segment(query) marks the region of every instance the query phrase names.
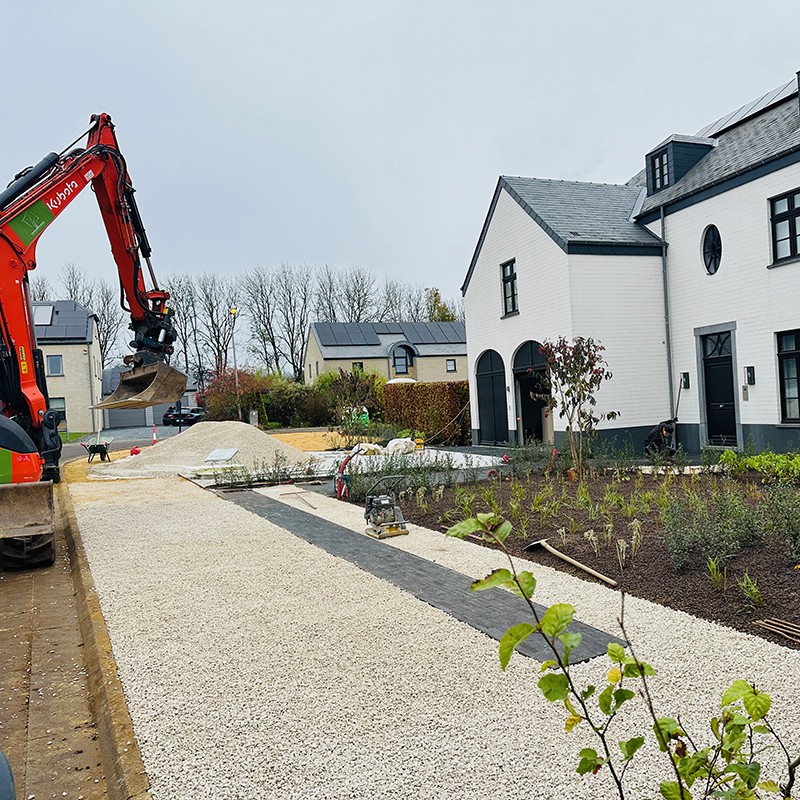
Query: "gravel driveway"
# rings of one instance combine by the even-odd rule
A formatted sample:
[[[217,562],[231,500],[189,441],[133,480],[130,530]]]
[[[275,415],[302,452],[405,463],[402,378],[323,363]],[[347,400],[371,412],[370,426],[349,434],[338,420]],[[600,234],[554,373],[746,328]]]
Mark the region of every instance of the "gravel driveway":
[[[180,478],[72,484],[70,490],[155,800],[326,798],[603,798],[616,796],[603,776],[576,776],[577,750],[592,743],[584,732],[563,733],[565,711],[542,700],[536,687],[540,663],[515,656],[505,674],[499,668],[496,642],[443,612],[274,525]],[[651,684],[661,715],[679,713],[697,741],[707,738],[702,722],[715,712],[719,695],[737,677],[752,679],[773,695],[774,720],[794,754],[800,751],[800,707],[796,702],[800,673],[800,653],[634,598],[627,598],[626,623],[639,655],[659,669]],[[583,621],[615,634],[618,597],[612,590],[536,566],[539,602],[572,602]],[[420,529],[381,544],[403,548],[470,575],[483,575],[498,564],[498,553]],[[632,797],[655,795],[654,780],[670,777],[656,747],[645,746],[626,776]],[[314,513],[358,531],[364,527],[361,510],[313,493]],[[578,682],[602,684],[608,665],[604,658],[573,667]],[[626,739],[650,727],[638,711],[616,730],[615,739]],[[264,491],[307,512],[311,507],[283,486]]]

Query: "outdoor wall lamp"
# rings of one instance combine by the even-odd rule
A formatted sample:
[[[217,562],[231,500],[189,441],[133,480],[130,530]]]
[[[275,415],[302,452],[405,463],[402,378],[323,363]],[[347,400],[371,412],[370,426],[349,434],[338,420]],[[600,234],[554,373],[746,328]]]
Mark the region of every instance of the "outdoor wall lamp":
[[[750,386],[755,385],[755,366],[747,366],[744,368],[745,372],[745,381],[746,385]]]
[[[681,387],[684,389],[690,389],[690,378],[688,372],[681,372]]]

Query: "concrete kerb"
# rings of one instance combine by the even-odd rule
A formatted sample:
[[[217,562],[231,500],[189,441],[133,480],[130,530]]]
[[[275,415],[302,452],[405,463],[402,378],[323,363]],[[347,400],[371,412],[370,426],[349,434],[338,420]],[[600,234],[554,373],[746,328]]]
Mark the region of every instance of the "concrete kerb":
[[[149,790],[149,782],[135,737],[133,726],[118,673],[107,628],[103,616],[67,487],[62,483],[58,487],[58,498],[64,520],[81,634],[84,642],[84,656],[92,711],[97,729],[99,749],[106,781],[109,800],[153,800]]]

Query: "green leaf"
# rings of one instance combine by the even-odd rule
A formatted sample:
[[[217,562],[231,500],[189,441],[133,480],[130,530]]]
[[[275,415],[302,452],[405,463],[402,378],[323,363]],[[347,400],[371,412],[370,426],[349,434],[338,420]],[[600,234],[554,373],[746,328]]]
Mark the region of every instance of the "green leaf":
[[[755,787],[760,777],[761,767],[759,763],[752,762],[747,764],[741,763],[737,763],[729,764],[724,771],[728,773],[733,773],[739,776],[745,783],[747,787],[751,789]]]
[[[763,791],[771,793],[780,793],[781,791],[780,787],[774,780],[770,780],[759,783],[757,788]]]
[[[638,749],[642,747],[644,743],[644,737],[640,736],[638,737],[634,737],[626,741],[619,741],[619,746],[622,751],[625,761],[629,761]]]
[[[577,632],[565,632],[558,637],[562,644],[564,649],[564,655],[563,657],[564,663],[567,663],[571,652],[581,644],[582,640],[582,635]]]
[[[496,569],[487,576],[481,579],[475,580],[470,587],[470,591],[479,591],[500,586],[504,586],[513,581],[512,574],[508,569]]]
[[[569,684],[567,676],[562,673],[549,673],[538,680],[538,685],[544,696],[548,701],[553,702],[557,700],[562,700],[567,697],[569,690]]]
[[[609,684],[601,693],[598,697],[598,704],[600,709],[606,716],[611,714],[613,686]]]
[[[678,783],[674,781],[669,781],[665,782],[660,782],[659,791],[662,797],[666,800],[692,800],[691,792],[684,787],[682,792]]]
[[[446,535],[458,538],[463,538],[484,528],[476,518],[469,518],[453,525],[447,530]]]
[[[721,707],[724,707],[744,697],[744,695],[752,692],[752,688],[750,684],[743,680],[740,679],[733,682],[729,688],[723,693],[721,701]]]
[[[518,590],[521,586],[521,594],[525,597],[529,599],[533,596],[536,586],[536,579],[529,571],[522,571],[517,576],[518,586],[513,587]]]
[[[745,708],[750,716],[754,720],[760,720],[769,712],[771,705],[771,699],[769,695],[763,692],[753,689],[751,694],[744,694],[743,701]]]
[[[508,536],[512,531],[512,525],[510,521],[504,520],[497,528],[492,531],[491,536],[501,543],[505,541]]]
[[[581,697],[585,700],[591,697],[595,693],[596,689],[596,685],[588,685],[585,689],[581,691]]]
[[[487,531],[496,525],[501,519],[494,513],[490,512],[488,513],[479,513],[477,516],[477,520],[481,529]]]
[[[507,630],[500,641],[499,648],[499,656],[502,669],[505,670],[510,660],[511,656],[516,646],[537,630],[534,626],[528,623],[521,623]]]
[[[575,609],[571,604],[555,604],[548,608],[540,623],[540,628],[545,635],[553,637],[557,636],[563,632],[572,621]]]
[[[606,760],[598,758],[597,752],[592,748],[584,748],[579,752],[580,762],[576,771],[582,775],[591,772],[596,773],[601,766],[606,763]]]
[[[630,690],[622,688],[614,690],[613,695],[615,704],[613,710],[615,711],[625,702],[635,697],[635,693]]]
[[[625,658],[623,670],[623,675],[626,677],[642,677],[643,675],[649,677],[654,676],[656,673],[652,666],[645,662],[639,662],[631,656]]]
[[[620,644],[614,643],[608,643],[607,651],[610,659],[615,663],[622,664],[626,657],[625,649]]]
[[[558,665],[558,662],[555,660],[547,660],[541,664],[540,668],[540,672],[544,672],[550,669],[550,668]]]
[[[656,721],[653,727],[661,751],[666,753],[669,740],[686,735],[676,720],[672,718],[660,717]]]

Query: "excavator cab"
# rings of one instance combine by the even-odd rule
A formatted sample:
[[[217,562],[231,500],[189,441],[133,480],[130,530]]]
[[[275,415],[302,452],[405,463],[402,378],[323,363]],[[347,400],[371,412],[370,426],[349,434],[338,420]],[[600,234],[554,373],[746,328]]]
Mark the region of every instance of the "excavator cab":
[[[168,403],[174,403],[182,397],[186,388],[187,376],[178,370],[168,366],[163,361],[134,368],[120,375],[119,387],[107,398],[93,407],[98,409],[133,408],[143,408]]]

